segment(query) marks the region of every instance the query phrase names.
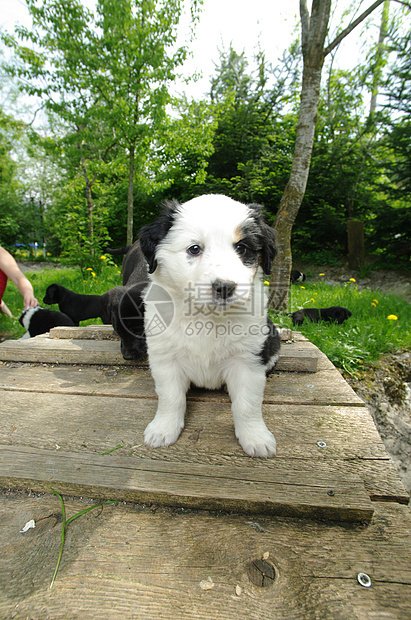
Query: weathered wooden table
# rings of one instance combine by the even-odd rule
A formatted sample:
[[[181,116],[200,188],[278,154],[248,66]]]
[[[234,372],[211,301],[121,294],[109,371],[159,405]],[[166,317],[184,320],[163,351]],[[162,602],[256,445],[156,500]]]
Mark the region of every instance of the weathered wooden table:
[[[0,345],[1,434],[0,441],[0,544],[0,618],[114,618],[295,619],[411,618],[411,513],[407,504],[409,499],[387,454],[368,411],[328,359],[310,343],[296,334],[293,342],[284,343],[278,370],[267,382],[263,416],[278,441],[278,453],[276,459],[252,459],[244,454],[235,438],[228,396],[222,391],[190,390],[185,429],[174,447],[154,450],[143,444],[143,430],[156,411],[156,398],[150,373],[146,365],[125,364],[109,328],[65,330],[24,341],[9,341]],[[65,496],[67,518],[97,501],[112,499],[120,502],[94,510],[69,523],[61,565],[53,589],[49,588],[59,552],[61,529],[61,505],[52,488]],[[370,589],[359,585],[357,574],[366,572],[372,580]],[[34,518],[37,527],[21,533],[24,524]]]

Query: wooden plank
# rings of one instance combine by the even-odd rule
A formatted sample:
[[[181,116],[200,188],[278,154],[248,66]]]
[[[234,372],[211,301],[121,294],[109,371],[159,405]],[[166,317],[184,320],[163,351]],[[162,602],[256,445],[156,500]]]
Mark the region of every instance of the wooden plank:
[[[77,364],[101,364],[138,366],[142,364],[124,360],[121,354],[119,341],[107,340],[98,340],[80,339],[76,340],[60,339],[55,339],[42,335],[34,338],[19,340],[8,340],[0,344],[0,361],[14,361]],[[295,343],[283,343],[280,358],[277,364],[276,370],[308,372],[316,372],[318,363],[318,349],[309,343],[299,342]]]
[[[75,327],[69,326],[61,326],[55,327],[50,330],[50,337],[60,339],[87,339],[100,340],[113,339],[118,340],[119,338],[111,325],[89,325],[87,326],[79,326]],[[294,332],[290,329],[286,329],[282,328],[280,335],[282,341],[292,340],[294,339],[299,340],[306,339],[302,337],[301,332]],[[279,325],[275,326],[279,329]]]
[[[91,394],[105,396],[134,397],[155,397],[154,384],[148,368],[85,366],[80,369],[69,365],[33,365],[21,363],[4,364],[0,376],[0,389],[79,394]],[[358,397],[336,369],[320,370],[315,373],[273,373],[267,380],[265,392],[265,402],[275,404],[285,403],[327,405],[364,406],[364,402]],[[212,391],[208,390],[191,389],[187,399],[222,401],[229,402],[229,396],[224,390]]]
[[[55,339],[98,340],[119,340],[120,338],[111,325],[90,325],[86,326],[78,326],[74,327],[68,326],[60,326],[50,329],[49,337]]]
[[[11,446],[0,446],[0,484],[7,488],[29,488],[37,492],[50,492],[51,486],[59,492],[102,499],[121,500],[136,502],[154,502],[162,505],[217,510],[225,510],[244,513],[273,514],[294,517],[329,519],[336,521],[371,521],[374,509],[362,483],[346,476],[339,480],[334,478],[334,486],[330,489],[329,480],[313,477],[311,483],[302,482],[298,471],[277,473],[273,470],[269,479],[255,469],[223,467],[214,468],[211,473],[208,466],[174,462],[171,468],[168,462],[145,459],[135,459],[86,454],[51,451]]]
[[[139,399],[5,391],[2,394],[2,425],[0,429],[0,443],[4,445],[25,446],[47,450],[99,454],[118,447],[114,454],[137,459],[165,460],[172,471],[175,462],[209,466],[211,480],[215,469],[221,466],[255,468],[260,469],[269,478],[272,474],[297,471],[301,482],[310,486],[317,477],[327,477],[332,489],[336,481],[347,476],[362,480],[373,499],[408,502],[409,498],[388,456],[366,408],[354,407],[319,407],[295,405],[264,405],[264,415],[267,425],[275,434],[278,445],[278,456],[273,459],[252,459],[244,454],[235,437],[229,403],[189,401],[185,428],[176,444],[165,449],[149,449],[143,442],[144,428],[154,415],[157,400],[150,398]],[[322,449],[316,444],[322,440],[328,445]],[[218,497],[219,489],[217,484],[214,491]]]
[[[0,617],[22,619],[110,618],[162,620],[209,620],[292,619],[350,620],[357,618],[372,620],[397,620],[411,617],[411,569],[410,552],[411,513],[406,506],[376,504],[373,521],[366,527],[286,519],[163,509],[121,504],[91,511],[69,524],[58,578],[50,591],[49,586],[57,560],[61,531],[61,507],[57,496],[40,496],[1,495],[0,562]],[[248,567],[251,561],[264,556],[276,573],[270,587],[258,587],[250,581]],[[67,518],[91,504],[65,498]],[[367,572],[373,581],[370,589],[360,587],[355,576],[360,572]],[[29,519],[36,519],[37,526],[24,534],[18,533]],[[210,577],[214,585],[207,591],[199,585]]]
[[[0,442],[26,445],[42,448],[54,448],[57,443],[63,450],[81,450],[82,445],[96,452],[102,452],[122,444],[128,449],[139,450],[138,456],[171,459],[176,451],[176,458],[196,459],[204,457],[211,463],[222,464],[235,455],[251,464],[277,462],[278,458],[293,459],[306,458],[319,460],[340,459],[389,459],[383,444],[366,408],[333,406],[323,407],[300,405],[263,405],[263,414],[267,425],[275,435],[278,443],[277,459],[252,459],[245,455],[235,438],[230,403],[193,401],[188,403],[184,429],[176,444],[166,449],[148,449],[143,444],[144,429],[154,416],[157,402],[155,398],[121,398],[7,391],[2,391],[2,424],[0,428]],[[318,442],[326,442],[326,448],[318,448]]]

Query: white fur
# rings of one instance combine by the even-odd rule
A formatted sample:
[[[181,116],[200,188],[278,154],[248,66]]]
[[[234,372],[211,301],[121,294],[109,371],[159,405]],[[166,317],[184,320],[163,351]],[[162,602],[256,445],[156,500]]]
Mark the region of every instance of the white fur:
[[[24,327],[28,332],[30,325],[30,323],[34,314],[40,310],[42,308],[39,306],[35,307],[28,307],[24,312],[24,314],[22,318],[22,322]]]
[[[156,251],[157,267],[151,277],[151,281],[164,288],[173,300],[174,315],[170,325],[161,334],[154,336],[147,335],[148,356],[158,398],[158,409],[153,421],[147,426],[144,436],[146,444],[153,447],[167,446],[175,442],[183,429],[186,406],[186,393],[191,382],[200,387],[215,389],[226,383],[231,399],[235,433],[244,451],[251,456],[270,457],[276,453],[276,440],[263,421],[262,406],[267,371],[277,362],[278,354],[265,367],[259,356],[266,338],[267,302],[263,282],[263,275],[259,265],[245,266],[233,246],[241,239],[236,237],[240,226],[251,214],[247,206],[222,196],[202,196],[181,205],[173,224],[165,237],[159,244]],[[237,288],[232,298],[227,302],[213,300],[212,283],[218,280],[236,282]],[[156,304],[145,298],[145,321],[146,333],[157,312]],[[187,254],[187,248],[195,244],[203,248],[202,255],[193,257]]]

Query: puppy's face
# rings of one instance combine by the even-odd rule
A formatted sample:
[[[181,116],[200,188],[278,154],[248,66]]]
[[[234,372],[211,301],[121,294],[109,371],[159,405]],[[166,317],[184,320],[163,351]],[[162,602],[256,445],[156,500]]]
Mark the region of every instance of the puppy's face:
[[[144,229],[140,235],[141,245],[157,282],[173,290],[177,295],[189,298],[196,304],[203,305],[225,306],[245,303],[249,298],[252,284],[260,266],[265,273],[269,273],[275,253],[274,235],[271,229],[263,221],[260,207],[253,205],[247,206],[224,196],[206,195],[194,199],[182,205],[174,204],[164,218],[157,223],[164,231],[163,237],[151,246],[154,258],[147,255],[147,229],[151,228],[153,233],[156,223]],[[167,226],[164,219],[168,214],[169,221]]]
[[[50,305],[56,303],[57,303],[57,288],[55,284],[52,284],[47,288],[46,293],[43,299],[43,303],[49,304]]]

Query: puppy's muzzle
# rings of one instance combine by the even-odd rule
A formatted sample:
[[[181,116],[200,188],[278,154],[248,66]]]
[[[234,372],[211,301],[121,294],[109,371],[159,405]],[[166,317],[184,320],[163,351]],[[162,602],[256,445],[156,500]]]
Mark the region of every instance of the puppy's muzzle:
[[[213,296],[216,302],[227,302],[232,300],[237,286],[235,282],[231,281],[219,280],[218,278],[212,285]]]

